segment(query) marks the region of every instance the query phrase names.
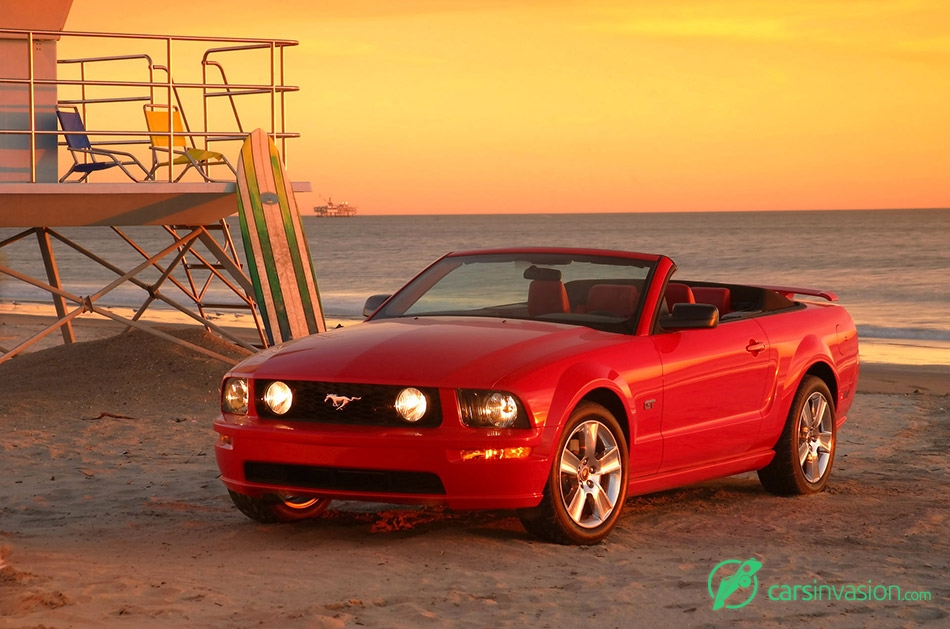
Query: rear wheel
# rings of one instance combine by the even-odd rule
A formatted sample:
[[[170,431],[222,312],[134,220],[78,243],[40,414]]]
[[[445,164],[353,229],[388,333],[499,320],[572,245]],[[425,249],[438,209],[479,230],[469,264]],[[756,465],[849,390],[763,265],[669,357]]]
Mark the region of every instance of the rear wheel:
[[[314,518],[322,514],[327,508],[332,499],[307,495],[289,494],[291,493],[269,494],[262,497],[252,497],[229,490],[230,497],[235,505],[242,513],[250,518],[263,523],[286,522],[294,522]]]
[[[626,440],[618,422],[608,410],[599,404],[584,402],[577,407],[562,431],[549,477],[542,500],[538,507],[521,511],[519,515],[524,527],[532,534],[562,544],[593,544],[602,540],[614,527],[626,498],[628,463]]]
[[[770,492],[782,495],[797,495],[821,492],[826,485],[831,472],[836,447],[836,419],[832,395],[823,380],[813,376],[806,376],[797,391],[782,434],[775,448],[775,456],[768,466],[759,470],[758,474],[763,487]]]

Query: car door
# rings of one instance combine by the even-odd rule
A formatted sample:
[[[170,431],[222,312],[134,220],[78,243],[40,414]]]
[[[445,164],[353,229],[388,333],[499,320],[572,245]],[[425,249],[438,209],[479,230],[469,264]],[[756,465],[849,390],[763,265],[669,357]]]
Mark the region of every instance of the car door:
[[[663,441],[663,454],[660,471],[669,471],[705,464],[732,457],[749,449],[755,440],[767,406],[777,364],[763,329],[755,319],[724,322],[712,329],[687,330],[657,334],[654,338],[662,363],[663,385],[661,430]]]

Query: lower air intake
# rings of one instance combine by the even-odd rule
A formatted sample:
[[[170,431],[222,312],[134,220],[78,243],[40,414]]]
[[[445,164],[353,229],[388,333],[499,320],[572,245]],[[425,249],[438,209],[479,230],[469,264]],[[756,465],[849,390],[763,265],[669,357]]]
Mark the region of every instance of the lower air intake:
[[[444,495],[445,490],[439,477],[432,473],[420,472],[350,469],[273,463],[247,462],[245,466],[245,477],[248,482],[321,490],[364,492],[382,494],[401,494]]]

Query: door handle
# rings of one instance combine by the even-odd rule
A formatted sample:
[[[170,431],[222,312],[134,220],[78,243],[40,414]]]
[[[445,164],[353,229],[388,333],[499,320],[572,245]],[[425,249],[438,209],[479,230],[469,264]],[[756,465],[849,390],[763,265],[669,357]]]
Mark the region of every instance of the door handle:
[[[765,343],[754,340],[756,339],[751,339],[746,347],[746,351],[750,353],[754,356],[761,352],[765,351],[767,347]]]

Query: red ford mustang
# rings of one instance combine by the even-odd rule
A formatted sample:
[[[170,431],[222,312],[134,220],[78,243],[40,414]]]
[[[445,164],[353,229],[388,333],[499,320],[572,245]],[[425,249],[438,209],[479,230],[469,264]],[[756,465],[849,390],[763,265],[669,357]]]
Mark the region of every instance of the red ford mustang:
[[[598,543],[614,526],[628,496],[755,470],[766,490],[782,495],[820,492],[830,478],[837,433],[854,398],[859,366],[857,333],[851,319],[831,292],[674,280],[675,264],[666,256],[583,249],[510,249],[451,253],[439,259],[392,296],[372,296],[366,303],[368,321],[267,349],[233,368],[224,378],[216,455],[223,481],[239,510],[258,521],[289,521],[318,516],[332,499],[444,505],[454,509],[517,509],[527,531],[558,543]]]

